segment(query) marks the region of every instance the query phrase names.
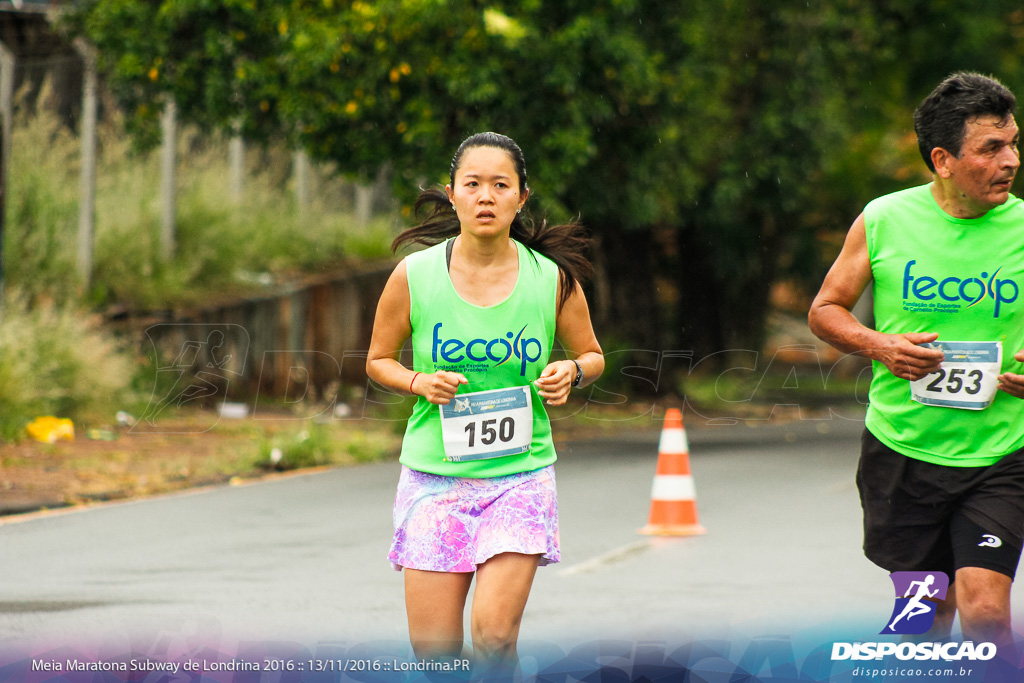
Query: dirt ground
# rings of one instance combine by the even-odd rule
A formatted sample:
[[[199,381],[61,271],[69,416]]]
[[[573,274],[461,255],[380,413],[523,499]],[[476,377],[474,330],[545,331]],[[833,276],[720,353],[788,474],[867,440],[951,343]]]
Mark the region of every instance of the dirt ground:
[[[0,516],[45,509],[148,496],[201,486],[230,483],[263,477],[287,468],[287,462],[273,466],[266,455],[273,445],[291,443],[309,427],[308,421],[253,419],[223,420],[209,414],[196,414],[188,418],[160,423],[159,428],[107,427],[97,431],[76,427],[75,440],[48,444],[26,439],[17,444],[0,444]],[[332,455],[303,466],[317,465],[336,466],[397,455],[399,436],[386,426],[354,427],[351,423],[335,423],[319,427],[327,432],[325,444]],[[366,457],[350,454],[359,449]]]
[[[98,430],[76,425],[74,440],[43,444],[26,437],[18,443],[0,443],[0,516],[149,496],[202,486],[240,483],[298,469],[322,466],[340,466],[398,458],[403,420],[399,425],[393,420],[340,420],[321,423],[292,417],[227,419],[210,412],[196,412],[188,416],[161,421],[158,426],[105,426]],[[555,441],[652,427],[650,416],[643,420],[585,421],[559,420]],[[274,446],[285,452],[284,460],[272,465],[270,452]],[[301,445],[315,443],[319,450],[313,456]]]
[[[404,421],[376,419],[336,420],[321,423],[292,416],[228,419],[211,412],[196,412],[160,422],[158,426],[106,426],[98,430],[76,425],[75,441],[46,444],[26,438],[18,443],[0,443],[0,517],[48,509],[137,498],[204,486],[240,483],[298,469],[327,466],[333,467],[398,458]],[[579,405],[550,410],[556,442],[658,430],[665,406],[652,403],[599,407],[588,406],[584,419]],[[799,408],[791,415],[775,406],[731,403],[731,411],[740,419],[771,416],[775,420],[800,419]],[[708,418],[686,413],[687,429],[700,428]],[[274,465],[272,450],[284,451],[285,457]],[[680,405],[682,401],[672,400],[665,405]]]

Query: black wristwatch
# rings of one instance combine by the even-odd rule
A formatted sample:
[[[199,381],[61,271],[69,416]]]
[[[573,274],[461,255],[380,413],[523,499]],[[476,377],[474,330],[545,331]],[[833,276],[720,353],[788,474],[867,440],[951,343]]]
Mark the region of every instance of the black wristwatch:
[[[571,383],[571,387],[578,387],[582,381],[584,376],[581,366],[576,360],[572,360],[576,367],[576,373],[575,377]]]

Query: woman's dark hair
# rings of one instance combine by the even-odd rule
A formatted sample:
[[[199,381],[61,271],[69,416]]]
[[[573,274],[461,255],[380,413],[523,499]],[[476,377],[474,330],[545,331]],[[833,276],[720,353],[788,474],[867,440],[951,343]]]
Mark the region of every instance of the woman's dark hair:
[[[965,124],[978,117],[992,115],[1006,123],[1015,111],[1015,96],[996,79],[973,72],[959,72],[951,75],[941,82],[921,103],[914,112],[914,125],[921,154],[930,171],[935,171],[930,152],[935,148],[943,148],[955,157],[959,158],[966,132]]]
[[[510,226],[510,235],[529,249],[534,250],[549,258],[558,266],[561,276],[558,306],[562,306],[572,294],[577,283],[584,283],[592,273],[592,267],[585,254],[590,245],[589,237],[581,224],[576,221],[551,227],[543,220],[539,225],[517,213]],[[444,189],[432,188],[421,191],[415,204],[416,214],[427,211],[426,218],[416,226],[403,231],[392,243],[393,252],[407,244],[433,245],[460,234],[462,226]],[[520,194],[525,193],[528,187],[524,155],[518,145],[509,137],[491,132],[474,134],[461,143],[452,160],[450,168],[450,181],[454,186],[454,178],[466,152],[476,147],[491,147],[505,151],[511,158],[518,176]]]

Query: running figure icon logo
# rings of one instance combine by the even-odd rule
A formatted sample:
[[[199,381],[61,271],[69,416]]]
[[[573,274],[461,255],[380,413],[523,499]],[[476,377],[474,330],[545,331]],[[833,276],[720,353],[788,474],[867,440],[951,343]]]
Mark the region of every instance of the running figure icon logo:
[[[918,572],[906,571],[890,573],[890,578],[893,583],[896,596],[893,612],[881,634],[893,634],[916,635],[925,633],[932,627],[937,607],[935,600],[945,600],[949,583],[948,576],[942,572]]]

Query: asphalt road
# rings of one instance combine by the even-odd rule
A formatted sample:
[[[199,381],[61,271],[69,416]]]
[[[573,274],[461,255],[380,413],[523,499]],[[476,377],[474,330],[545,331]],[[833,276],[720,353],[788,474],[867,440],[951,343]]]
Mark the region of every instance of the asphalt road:
[[[572,643],[598,639],[685,640],[718,636],[851,632],[877,635],[892,607],[892,588],[887,575],[860,554],[860,512],[854,481],[861,422],[838,419],[752,426],[742,424],[689,430],[691,460],[704,535],[685,538],[644,537],[636,532],[647,522],[660,426],[634,437],[562,444],[557,469],[563,562],[539,570],[520,636],[523,642]],[[0,523],[0,647],[34,653],[69,647],[96,652],[115,647],[172,648],[204,643],[215,650],[237,648],[239,643],[407,642],[401,577],[386,561],[398,464],[388,463],[337,470]]]

